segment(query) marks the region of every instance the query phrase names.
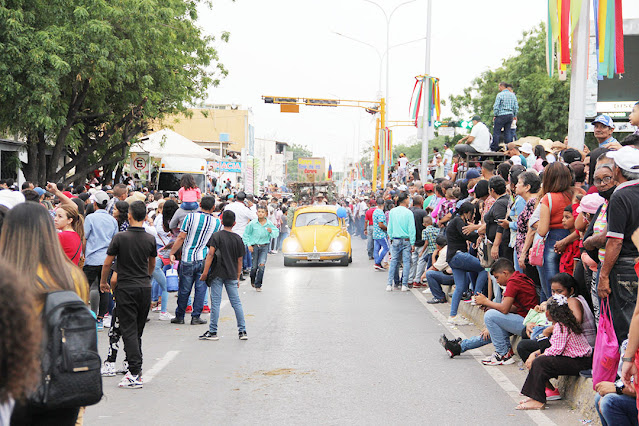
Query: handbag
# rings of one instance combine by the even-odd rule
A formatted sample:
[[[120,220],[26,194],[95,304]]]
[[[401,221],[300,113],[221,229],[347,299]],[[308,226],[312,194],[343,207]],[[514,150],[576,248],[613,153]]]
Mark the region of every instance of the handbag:
[[[529,253],[529,265],[541,267],[543,264],[544,251],[547,234],[546,237],[541,238],[541,237],[535,240]],[[552,213],[552,197],[550,193],[548,194],[549,204],[549,215],[553,214]]]
[[[618,340],[613,325],[609,303],[609,296],[601,301],[600,315],[593,357],[592,370],[593,390],[598,383],[603,381],[614,382],[616,377],[620,355]]]
[[[492,257],[491,252],[493,244],[487,237],[482,240],[477,249],[478,256],[480,263],[483,268],[487,269],[491,268],[495,261]]]

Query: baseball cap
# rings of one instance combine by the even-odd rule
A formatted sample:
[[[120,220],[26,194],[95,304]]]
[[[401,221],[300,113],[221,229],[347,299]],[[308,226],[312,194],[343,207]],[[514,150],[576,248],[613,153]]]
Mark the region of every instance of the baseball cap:
[[[73,195],[70,191],[63,191],[62,193],[69,198],[74,198],[77,196]]]
[[[434,189],[434,185],[431,183],[426,183],[424,186],[424,190],[427,191],[433,191]]]
[[[476,115],[472,117],[471,121],[476,121],[480,122],[481,121],[481,117],[477,115]]]
[[[401,184],[398,188],[399,191],[407,191],[407,186],[402,184],[402,186]]]
[[[620,149],[616,151],[610,151],[606,154],[608,158],[614,159],[616,165],[622,169],[634,173],[639,173],[639,150],[634,148],[630,146],[625,146]]]
[[[522,165],[521,158],[519,155],[517,155],[510,158],[510,159],[513,163],[513,165]]]
[[[466,174],[466,179],[468,180],[478,178],[480,177],[480,173],[476,168],[472,168],[468,170]]]
[[[474,192],[476,198],[481,198],[488,195],[489,193],[489,181],[487,180],[480,180],[469,192]]]
[[[573,148],[569,148],[563,151],[562,157],[564,161],[566,164],[570,164],[576,161],[581,161],[582,157],[580,152]]]
[[[236,195],[237,200],[242,201],[244,201],[246,197],[246,195],[243,191],[239,191]]]
[[[520,150],[520,152],[528,154],[532,154],[533,153],[533,149],[531,144],[526,142],[527,143],[522,144],[522,145],[519,150]]]
[[[21,191],[13,191],[8,189],[0,190],[0,204],[10,209],[16,205],[25,202],[25,198]]]
[[[45,194],[46,192],[43,188],[39,187],[36,187],[35,186],[34,191],[38,193],[39,196],[41,196]]]
[[[94,202],[98,204],[98,205],[102,205],[106,202],[110,200],[109,196],[106,192],[102,191],[97,191],[97,192],[90,196],[89,199],[92,202]]]
[[[607,115],[603,114],[598,116],[592,121],[592,124],[599,123],[603,124],[608,127],[613,128],[614,128],[614,123],[611,117]]]
[[[587,213],[594,214],[601,205],[605,201],[603,197],[596,193],[585,195],[582,199],[580,204],[577,208],[576,213],[583,213],[581,212]]]

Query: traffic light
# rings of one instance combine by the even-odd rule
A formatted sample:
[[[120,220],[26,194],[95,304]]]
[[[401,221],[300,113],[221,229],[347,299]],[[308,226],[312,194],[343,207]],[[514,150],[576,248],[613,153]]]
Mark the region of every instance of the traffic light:
[[[316,99],[308,98],[303,100],[306,105],[323,106],[335,107],[339,104],[339,100],[329,99]]]

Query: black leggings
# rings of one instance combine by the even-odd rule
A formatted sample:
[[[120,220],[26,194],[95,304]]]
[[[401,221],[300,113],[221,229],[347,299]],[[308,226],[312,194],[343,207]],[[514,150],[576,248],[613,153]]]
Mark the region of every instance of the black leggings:
[[[548,338],[544,338],[540,340],[534,339],[522,339],[517,346],[517,353],[524,363],[532,353],[538,350],[541,350],[542,355],[546,349],[551,346]]]
[[[11,419],[11,426],[74,426],[77,419],[80,407],[49,410],[44,409],[33,406],[27,402],[16,402]]]
[[[561,356],[540,356],[533,361],[532,365],[522,389],[522,394],[529,397],[538,402],[546,403],[545,387],[548,380],[562,375],[577,376],[580,371],[592,368],[592,357],[573,358]]]

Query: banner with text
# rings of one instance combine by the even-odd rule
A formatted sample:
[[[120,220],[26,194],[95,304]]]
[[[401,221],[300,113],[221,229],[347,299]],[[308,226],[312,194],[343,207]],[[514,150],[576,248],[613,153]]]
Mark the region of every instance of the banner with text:
[[[300,181],[307,182],[317,182],[325,180],[325,159],[316,157],[304,157],[298,159],[298,174]]]
[[[241,161],[214,161],[213,164],[214,170],[215,170],[221,173],[231,172],[238,173],[242,173],[242,168]]]

